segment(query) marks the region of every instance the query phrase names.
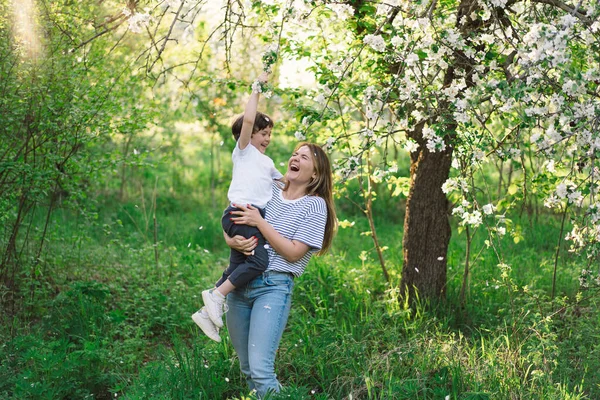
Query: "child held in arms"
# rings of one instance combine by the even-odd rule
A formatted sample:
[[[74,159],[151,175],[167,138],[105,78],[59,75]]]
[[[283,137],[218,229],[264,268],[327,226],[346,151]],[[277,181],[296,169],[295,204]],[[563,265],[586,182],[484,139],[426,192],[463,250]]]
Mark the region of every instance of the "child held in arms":
[[[223,325],[222,315],[225,311],[225,297],[234,289],[245,285],[265,271],[268,266],[268,254],[264,237],[256,227],[238,224],[231,221],[232,211],[238,210],[237,205],[251,205],[257,207],[264,219],[265,215],[264,207],[271,198],[273,180],[280,180],[283,175],[275,168],[274,162],[264,153],[270,142],[273,122],[267,115],[257,111],[260,90],[255,86],[267,83],[269,72],[263,72],[253,86],[253,90],[243,115],[237,118],[232,126],[232,133],[237,142],[232,154],[233,166],[232,178],[228,192],[229,206],[224,212],[222,219],[222,225],[224,232],[231,237],[238,235],[248,238],[254,237],[259,241],[251,256],[247,256],[236,250],[231,249],[229,265],[213,289],[203,291],[202,296],[205,306],[191,316],[194,321],[208,337],[218,342],[221,340],[218,331]]]

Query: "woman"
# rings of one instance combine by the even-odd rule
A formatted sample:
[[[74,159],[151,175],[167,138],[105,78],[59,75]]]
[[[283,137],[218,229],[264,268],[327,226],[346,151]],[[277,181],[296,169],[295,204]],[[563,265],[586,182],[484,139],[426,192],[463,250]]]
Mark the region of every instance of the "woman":
[[[239,357],[241,369],[247,378],[250,389],[255,389],[260,397],[271,391],[278,392],[281,387],[274,372],[274,362],[279,343],[289,315],[294,278],[302,274],[313,253],[324,254],[330,246],[335,232],[336,220],[332,192],[332,175],[330,163],[324,151],[318,145],[300,142],[289,161],[283,189],[278,183],[273,185],[273,196],[266,209],[266,218],[262,218],[258,210],[251,206],[244,207],[239,205],[240,211],[234,212],[233,222],[257,227],[269,244],[269,265],[266,271],[247,285],[230,293],[227,298],[228,311],[226,315],[227,326],[232,343]],[[231,238],[225,235],[228,246],[250,255],[257,241],[237,236]]]

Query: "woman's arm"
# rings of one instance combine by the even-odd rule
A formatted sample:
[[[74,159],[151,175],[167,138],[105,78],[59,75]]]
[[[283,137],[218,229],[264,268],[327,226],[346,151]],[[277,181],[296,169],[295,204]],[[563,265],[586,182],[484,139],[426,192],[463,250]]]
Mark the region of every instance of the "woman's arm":
[[[287,239],[278,232],[262,217],[257,209],[249,204],[247,207],[235,204],[242,211],[234,211],[231,213],[238,216],[231,219],[236,223],[257,227],[274,250],[285,259],[290,262],[294,262],[299,260],[311,249],[308,245],[300,241]]]
[[[258,243],[258,239],[254,238],[249,238],[247,239],[241,235],[237,235],[231,238],[227,233],[223,232],[224,237],[226,242],[229,247],[242,253],[249,256],[254,254],[254,249]]]

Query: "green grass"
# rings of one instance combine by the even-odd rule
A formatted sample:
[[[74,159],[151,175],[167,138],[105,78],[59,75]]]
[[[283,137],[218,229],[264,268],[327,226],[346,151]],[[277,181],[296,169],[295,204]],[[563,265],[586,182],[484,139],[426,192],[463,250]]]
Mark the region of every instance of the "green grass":
[[[511,268],[503,278],[494,252],[486,247],[482,231],[474,237],[471,261],[472,271],[465,309],[457,305],[465,256],[465,238],[455,230],[448,256],[448,299],[443,303],[408,307],[401,298],[398,287],[402,259],[401,226],[392,220],[377,220],[377,226],[393,281],[385,284],[369,237],[360,234],[368,229],[367,222],[348,212],[340,218],[356,219],[355,227],[340,230],[332,254],[312,261],[304,275],[297,280],[291,315],[277,358],[276,372],[286,387],[280,398],[309,399],[441,399],[590,399],[600,398],[600,365],[598,293],[590,290],[576,300],[581,260],[563,251],[558,263],[557,300],[550,302],[555,247],[560,230],[558,221],[544,214],[536,224],[515,217],[524,238],[516,244],[508,234],[497,246]],[[0,332],[0,398],[17,399],[125,398],[130,399],[243,399],[248,395],[234,352],[225,332],[221,344],[209,341],[192,322],[189,315],[200,305],[200,291],[214,283],[226,264],[228,252],[223,243],[219,227],[220,210],[165,195],[158,200],[158,263],[155,257],[151,220],[137,201],[105,203],[95,225],[66,211],[56,212],[43,261],[29,276],[30,285],[22,292],[21,309],[10,319],[3,314]]]

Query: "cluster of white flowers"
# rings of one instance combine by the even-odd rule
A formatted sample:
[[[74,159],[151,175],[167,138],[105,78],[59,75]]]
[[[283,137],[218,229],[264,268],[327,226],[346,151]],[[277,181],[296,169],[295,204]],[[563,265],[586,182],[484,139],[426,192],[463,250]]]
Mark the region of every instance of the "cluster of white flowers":
[[[294,134],[295,137],[298,141],[302,141],[306,140],[306,136],[304,132],[300,131],[296,131]]]
[[[538,127],[536,127],[531,130],[530,142],[536,145],[539,149],[544,151],[548,154],[550,154],[552,149],[553,141],[549,135],[545,134],[543,130]],[[555,138],[558,138],[557,134],[560,134],[552,128],[549,131],[550,135]]]
[[[381,35],[367,34],[363,39],[363,43],[364,43],[369,46],[374,50],[378,52],[384,52],[386,49],[386,44],[384,39]]]
[[[544,205],[549,208],[553,208],[563,204],[563,200],[566,200],[568,204],[573,204],[577,206],[581,206],[583,202],[584,198],[580,190],[576,190],[578,189],[576,184],[570,180],[567,179],[557,185],[555,190],[551,196],[545,200]]]
[[[571,245],[570,252],[580,252],[585,249],[589,258],[597,258],[600,254],[600,224],[596,223],[597,224],[587,224],[583,226],[574,223],[572,230],[566,235],[565,240],[570,241]]]
[[[340,159],[336,161],[336,167],[335,169],[339,175],[343,179],[348,179],[354,176],[358,168],[361,164],[361,159],[356,156],[350,156],[345,159]]]
[[[337,139],[333,137],[329,137],[323,146],[324,150],[329,151],[333,149],[333,145],[335,144],[336,140]]]
[[[127,8],[123,9],[123,14],[129,17],[128,20],[129,30],[134,33],[140,33],[150,24],[151,18],[150,13],[133,13]]]
[[[252,83],[251,88],[253,93],[262,93],[266,98],[270,98],[271,97],[273,93],[268,86],[268,85],[258,80],[257,80]]]
[[[472,152],[472,160],[473,164],[479,163],[485,160],[485,153],[482,149],[478,148],[474,148]]]
[[[490,0],[490,2],[492,5],[492,6],[500,8],[505,8],[508,1],[509,0]]]
[[[461,48],[465,46],[464,40],[459,30],[454,27],[448,27],[445,32],[445,43],[451,48]]]
[[[565,241],[566,240],[571,242],[571,249],[578,249],[584,247],[587,237],[589,234],[589,227],[581,227],[576,224],[575,223],[572,229],[565,237]]]
[[[418,150],[419,146],[416,142],[410,139],[406,140],[404,148],[404,149],[410,153],[411,153]]]
[[[252,83],[251,88],[253,93],[262,93],[263,89],[262,84],[260,81],[257,80]]]
[[[507,153],[511,158],[515,160],[519,160],[521,155],[521,150],[517,148],[509,148]]]
[[[523,36],[524,48],[519,51],[519,63],[525,67],[547,61],[553,66],[557,66],[570,60],[570,53],[567,45],[571,35],[571,30],[566,27],[561,31],[558,26],[542,23],[532,24],[528,33]]]
[[[364,129],[359,132],[359,137],[361,140],[373,138],[374,134],[374,131],[370,129]]]
[[[346,55],[339,59],[335,60],[331,62],[327,65],[327,68],[331,71],[338,74],[342,74],[346,69],[352,62],[353,61],[353,57],[349,56]]]
[[[448,194],[454,191],[459,190],[465,193],[469,192],[467,181],[464,178],[460,177],[458,178],[448,178],[442,186],[443,193]]]
[[[376,15],[387,15],[393,8],[398,6],[399,4],[399,0],[388,0],[386,1],[381,3],[377,5]]]
[[[460,97],[454,97],[453,102],[456,108],[454,112],[454,117],[458,123],[467,123],[470,119],[469,115],[467,114],[466,110],[468,106],[468,101],[465,99]]]
[[[343,20],[345,20],[349,18],[354,15],[354,9],[351,5],[345,4],[329,4],[326,6],[337,14],[338,19]]]
[[[313,99],[317,103],[322,106],[326,105],[328,100],[331,96],[333,94],[333,90],[327,86],[318,86],[320,87],[316,90],[316,94]]]
[[[368,86],[363,93],[363,97],[365,102],[367,103],[371,103],[375,100],[376,100],[379,94],[378,90],[373,86]]]
[[[566,235],[565,239],[571,242],[571,252],[578,252],[584,249],[587,251],[588,257],[597,257],[600,253],[600,203],[598,202],[590,204],[585,215],[586,220],[583,226],[574,223],[572,230]]]
[[[182,41],[185,45],[193,41],[194,35],[194,26],[191,22],[184,30],[182,36]]]
[[[577,146],[581,149],[586,149],[585,155],[592,156],[600,150],[600,136],[597,131],[593,133],[588,130],[583,130],[578,133],[576,138]]]
[[[374,86],[368,86],[363,93],[366,110],[365,108],[365,114],[367,118],[372,121],[377,121],[380,115],[382,104],[378,101],[379,93]]]
[[[263,69],[266,72],[272,72],[272,66],[277,62],[278,56],[279,47],[278,43],[272,43],[267,46],[266,50],[262,53]]]
[[[446,144],[443,138],[437,135],[434,130],[430,127],[423,127],[423,136],[427,141],[426,146],[429,151],[433,153],[439,151],[444,151],[446,148]]]
[[[459,224],[464,226],[469,225],[475,227],[481,225],[483,221],[481,212],[479,210],[473,209],[473,205],[467,201],[463,200],[460,206],[455,207],[452,212],[452,215],[458,215],[461,219]]]
[[[588,288],[595,284],[596,287],[600,287],[600,273],[596,272],[594,275],[594,271],[590,270],[582,269],[581,273],[579,278],[580,286],[584,288]]]
[[[561,199],[567,199],[568,203],[572,204],[581,205],[583,198],[581,191],[577,190],[577,185],[573,182],[569,180],[566,180],[558,185],[557,186],[555,194]]]
[[[182,1],[183,0],[166,0],[166,5],[172,8],[177,8],[181,5]]]
[[[482,207],[483,212],[487,215],[491,215],[496,209],[496,207],[492,204],[487,204]]]

